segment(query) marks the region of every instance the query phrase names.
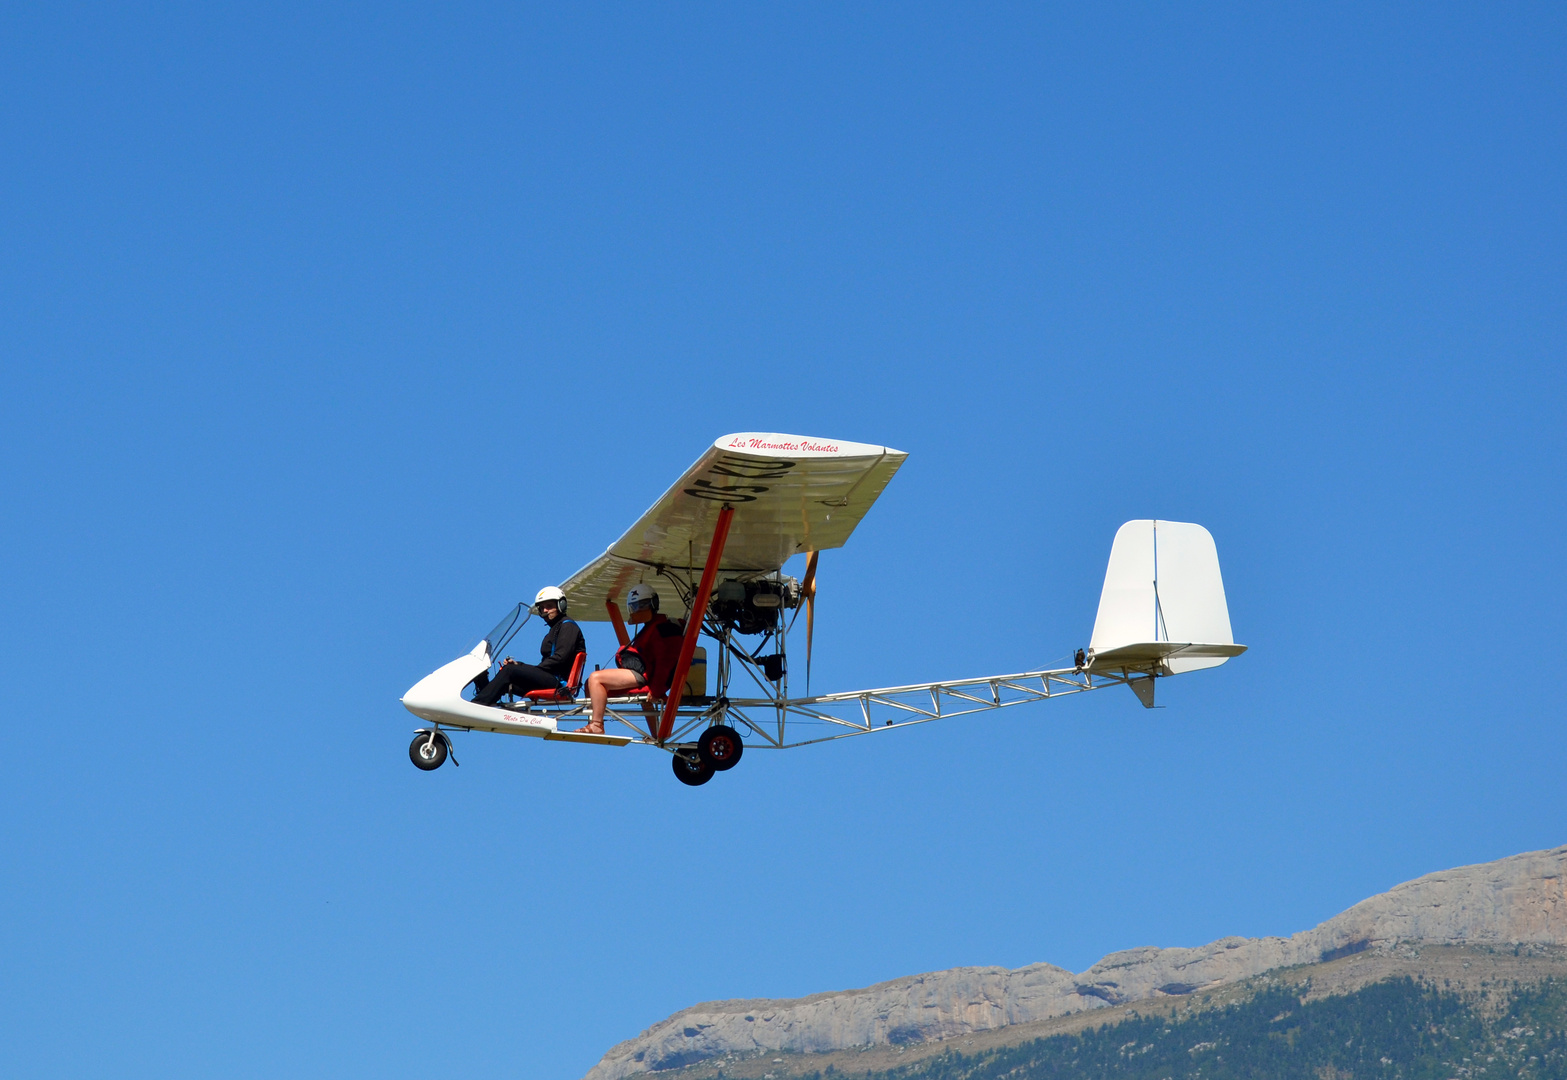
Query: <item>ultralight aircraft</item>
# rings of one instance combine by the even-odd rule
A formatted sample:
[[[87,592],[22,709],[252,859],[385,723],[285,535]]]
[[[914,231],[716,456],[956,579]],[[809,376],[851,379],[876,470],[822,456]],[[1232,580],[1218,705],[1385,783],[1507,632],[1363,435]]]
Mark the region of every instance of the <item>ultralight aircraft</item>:
[[[481,675],[491,672],[530,614],[528,604],[515,606],[473,650],[421,679],[401,699],[406,708],[430,726],[418,729],[409,750],[415,766],[432,771],[452,755],[448,729],[524,735],[549,741],[619,747],[634,743],[664,750],[681,782],[695,786],[737,765],[746,746],[785,749],[1119,685],[1129,686],[1145,707],[1153,708],[1155,679],[1222,664],[1247,648],[1234,643],[1214,540],[1197,524],[1158,520],[1128,521],[1115,534],[1089,648],[1076,650],[1073,667],[810,696],[791,696],[786,644],[803,606],[809,671],[819,552],[843,546],[908,455],[888,447],[773,433],[740,433],[721,437],[610,548],[561,585],[572,620],[610,621],[622,646],[630,640],[618,604],[632,586],[649,582],[660,590],[664,615],[684,622],[677,665],[665,700],[651,700],[646,689],[610,699],[604,735],[565,726],[588,719],[588,703],[578,698],[584,675],[583,654],[560,689],[532,691],[486,707],[463,696]],[[799,553],[808,556],[802,579],[782,574],[785,561]],[[704,636],[716,646],[712,664],[698,641]]]

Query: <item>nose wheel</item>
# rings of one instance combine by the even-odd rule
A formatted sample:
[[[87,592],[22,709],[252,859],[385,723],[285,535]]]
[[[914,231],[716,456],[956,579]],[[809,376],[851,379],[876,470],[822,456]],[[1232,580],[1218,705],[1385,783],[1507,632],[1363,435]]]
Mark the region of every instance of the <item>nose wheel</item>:
[[[450,747],[446,735],[438,730],[417,732],[409,748],[409,756],[414,765],[424,771],[432,771],[441,767],[448,759]]]

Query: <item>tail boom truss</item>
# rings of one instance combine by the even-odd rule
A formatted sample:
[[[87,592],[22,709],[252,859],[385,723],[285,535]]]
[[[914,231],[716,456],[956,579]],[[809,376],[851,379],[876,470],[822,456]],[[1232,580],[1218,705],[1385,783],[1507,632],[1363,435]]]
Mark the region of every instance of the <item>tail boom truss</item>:
[[[683,746],[710,724],[720,721],[753,734],[756,747],[789,749],[1063,697],[1115,685],[1128,685],[1145,675],[1127,671],[1095,672],[1073,667],[792,698],[780,694],[751,698],[719,698],[678,708],[673,729],[660,740],[653,729],[656,724],[641,707],[643,699],[611,699],[605,718],[630,730],[631,737],[612,738],[615,745],[624,745],[627,741],[660,742],[671,749]],[[547,713],[556,723],[587,719],[587,706],[584,702],[561,706],[533,706],[533,714]],[[796,738],[790,724],[829,725],[829,732]]]

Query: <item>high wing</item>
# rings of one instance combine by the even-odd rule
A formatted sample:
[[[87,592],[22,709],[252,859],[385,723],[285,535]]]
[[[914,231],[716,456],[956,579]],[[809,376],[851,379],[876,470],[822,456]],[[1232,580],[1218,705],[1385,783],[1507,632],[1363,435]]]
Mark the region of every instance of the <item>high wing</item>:
[[[622,602],[629,587],[639,582],[668,585],[668,576],[693,584],[704,565],[720,510],[730,505],[735,511],[722,552],[721,577],[746,579],[776,572],[795,553],[842,547],[908,455],[883,446],[774,433],[738,433],[719,438],[604,554],[577,572],[561,586],[571,604],[571,617],[580,620],[607,620],[606,599]],[[659,588],[661,612],[678,617],[686,612],[685,602],[673,587]]]

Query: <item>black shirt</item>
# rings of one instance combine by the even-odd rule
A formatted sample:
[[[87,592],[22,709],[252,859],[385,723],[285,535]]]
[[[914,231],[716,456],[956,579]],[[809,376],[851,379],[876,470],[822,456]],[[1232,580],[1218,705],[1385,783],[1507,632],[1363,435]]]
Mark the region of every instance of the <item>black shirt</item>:
[[[586,651],[583,636],[578,625],[566,617],[559,617],[542,640],[540,648],[542,658],[537,666],[546,672],[562,680],[568,678],[575,654]]]

